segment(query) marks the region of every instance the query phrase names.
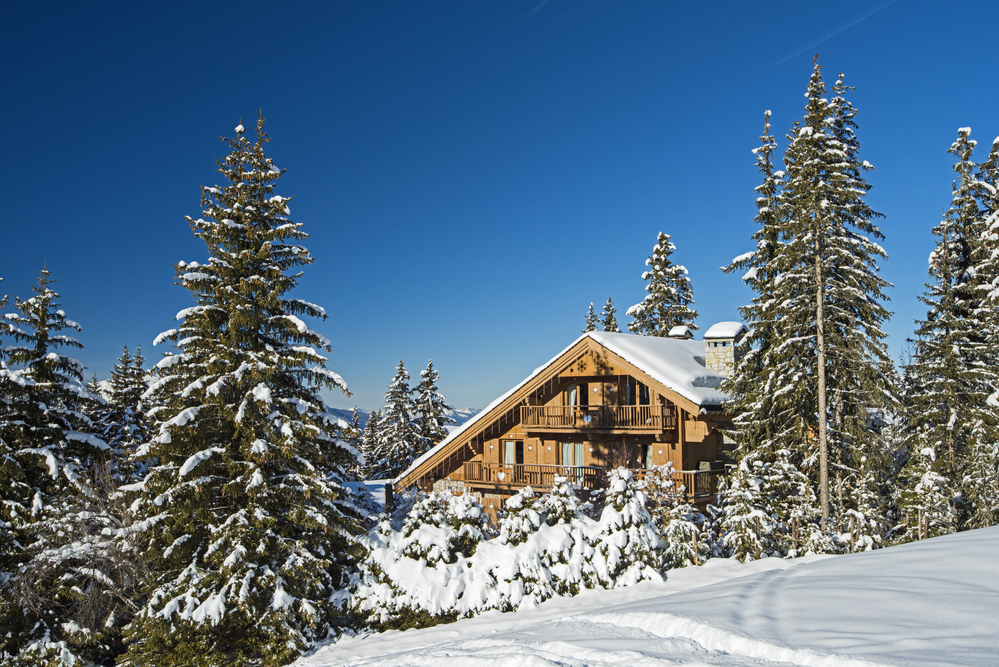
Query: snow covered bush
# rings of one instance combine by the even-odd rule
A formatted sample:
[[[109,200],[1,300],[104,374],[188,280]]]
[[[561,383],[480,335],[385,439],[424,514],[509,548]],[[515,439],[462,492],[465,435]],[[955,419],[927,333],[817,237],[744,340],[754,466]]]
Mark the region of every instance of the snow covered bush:
[[[527,485],[505,503],[505,512],[500,520],[499,531],[499,543],[515,546],[522,543],[532,534],[536,532],[545,521],[543,515],[538,510],[542,508],[531,487]]]
[[[646,507],[646,495],[634,478],[631,470],[621,467],[609,471],[604,507],[591,543],[595,546],[594,566],[599,583],[604,589],[634,584],[644,579],[661,579],[664,543]]]
[[[394,531],[387,520],[367,536],[368,555],[354,584],[353,609],[371,628],[386,629],[431,625],[494,610],[507,611],[533,606],[556,595],[574,595],[584,588],[624,586],[645,579],[660,579],[662,543],[644,507],[644,494],[626,470],[612,472],[614,485],[599,523],[580,513],[576,496],[565,478],[556,478],[551,493],[539,499],[528,488],[509,499],[498,537],[478,542],[473,554],[454,547],[456,537],[464,527],[477,525],[476,509],[480,509],[468,494],[458,497],[438,492],[416,503],[402,530]]]

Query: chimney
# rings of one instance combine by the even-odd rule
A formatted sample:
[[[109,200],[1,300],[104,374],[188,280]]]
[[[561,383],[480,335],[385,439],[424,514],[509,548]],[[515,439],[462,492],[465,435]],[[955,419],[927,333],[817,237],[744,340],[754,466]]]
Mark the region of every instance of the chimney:
[[[668,338],[687,340],[693,338],[693,334],[689,327],[685,325],[677,325],[670,329],[667,335]]]
[[[738,357],[736,352],[738,344],[749,330],[740,322],[718,322],[708,329],[704,336],[706,347],[705,365],[711,370],[727,377],[731,377]]]

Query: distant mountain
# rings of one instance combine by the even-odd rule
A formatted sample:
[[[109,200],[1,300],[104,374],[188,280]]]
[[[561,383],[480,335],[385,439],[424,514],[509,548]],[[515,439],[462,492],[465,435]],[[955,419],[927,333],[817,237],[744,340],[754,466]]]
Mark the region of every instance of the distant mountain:
[[[450,411],[451,417],[457,422],[455,426],[460,426],[482,411],[480,408],[456,408]],[[352,409],[329,408],[329,412],[349,424],[352,418]],[[358,408],[359,422],[362,428],[366,427],[369,418],[372,411]]]

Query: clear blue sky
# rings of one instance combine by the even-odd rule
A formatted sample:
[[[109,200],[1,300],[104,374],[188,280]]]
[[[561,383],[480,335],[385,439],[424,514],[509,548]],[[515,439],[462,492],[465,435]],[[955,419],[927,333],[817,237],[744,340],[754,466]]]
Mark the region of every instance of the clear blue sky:
[[[982,160],[999,129],[999,73],[994,42],[999,2],[685,3],[545,0],[463,2],[5,3],[0,31],[0,155],[1,290],[24,297],[45,260],[54,274],[66,313],[84,326],[82,360],[103,378],[124,346],[141,344],[148,360],[159,358],[152,341],[192,299],[173,283],[173,263],[207,257],[182,216],[199,214],[199,185],[219,183],[213,160],[226,154],[219,138],[264,110],[274,161],[288,170],[278,189],[311,236],[308,244],[316,259],[295,295],[326,306],[332,317],[315,326],[335,342],[329,366],[344,375],[355,397],[329,396],[333,406],[377,408],[400,357],[415,375],[433,357],[445,396],[456,405],[482,407],[578,336],[588,304],[613,298],[620,314],[643,296],[642,269],[659,230],[671,234],[678,248],[673,258],[690,269],[702,331],[714,321],[734,319],[750,292],[718,268],[751,247],[757,175],[751,151],[758,143],[764,109],[771,109],[778,137],[802,114],[811,56],[818,52],[829,83],[840,69],[856,90],[862,157],[875,165],[869,202],[882,213],[889,261],[881,268],[892,290],[891,353],[897,357],[920,307],[932,228],[949,202],[952,159],[945,152],[961,126],[972,126]]]

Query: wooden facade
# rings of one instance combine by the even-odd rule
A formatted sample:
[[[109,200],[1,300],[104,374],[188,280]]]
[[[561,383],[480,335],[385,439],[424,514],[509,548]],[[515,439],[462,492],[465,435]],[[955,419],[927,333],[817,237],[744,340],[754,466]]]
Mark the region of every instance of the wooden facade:
[[[542,493],[548,491],[556,474],[568,477],[585,490],[603,486],[607,468],[625,465],[642,475],[646,468],[671,462],[691,501],[702,505],[713,501],[721,463],[719,425],[728,420],[717,406],[702,406],[670,389],[588,335],[576,343],[435,448],[394,483],[397,489],[416,486],[427,491],[443,486],[481,496],[484,505],[494,513],[505,499],[527,485]]]

